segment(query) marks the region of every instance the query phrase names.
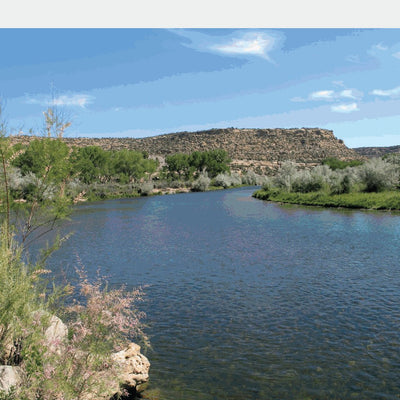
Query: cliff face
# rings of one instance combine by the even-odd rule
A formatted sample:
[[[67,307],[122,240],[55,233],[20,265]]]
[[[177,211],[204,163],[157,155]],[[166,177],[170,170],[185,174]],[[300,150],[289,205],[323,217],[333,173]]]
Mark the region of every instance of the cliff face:
[[[184,153],[190,153],[194,151],[204,151],[216,149],[225,149],[232,159],[232,169],[243,169],[252,168],[262,173],[277,168],[282,161],[289,160],[294,161],[301,165],[310,166],[320,162],[327,157],[335,157],[342,160],[359,159],[360,157],[356,152],[346,147],[342,141],[337,139],[330,130],[314,128],[288,129],[241,129],[227,128],[193,132],[182,132],[138,139],[128,138],[67,138],[63,139],[70,145],[81,146],[96,145],[108,150],[125,148],[140,151],[145,151],[152,156],[162,160],[165,156],[179,152]],[[18,141],[26,140],[26,136],[14,137]]]
[[[398,153],[400,153],[400,145],[396,145],[398,146],[378,147],[364,147],[354,148],[353,150],[360,156],[371,158],[374,157],[381,157],[387,154]]]

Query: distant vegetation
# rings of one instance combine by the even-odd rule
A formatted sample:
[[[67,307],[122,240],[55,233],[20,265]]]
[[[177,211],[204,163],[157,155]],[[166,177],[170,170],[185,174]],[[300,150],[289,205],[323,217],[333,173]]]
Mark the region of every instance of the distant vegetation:
[[[213,178],[221,173],[226,173],[230,171],[229,164],[231,160],[225,150],[219,149],[203,152],[196,151],[190,154],[178,153],[165,157],[167,176],[171,178],[182,178],[189,179],[194,176],[199,176],[202,172],[207,171],[208,177]]]
[[[254,194],[256,198],[288,203],[334,207],[340,207],[400,210],[400,155],[391,155],[384,158],[373,158],[361,163],[349,164],[345,165],[338,160],[331,159],[322,165],[317,166],[310,170],[299,170],[292,161],[283,163],[277,174],[268,181],[262,188]]]
[[[152,194],[170,187],[184,190],[203,191],[213,187],[229,187],[244,184],[262,184],[262,178],[251,171],[246,174],[231,173],[229,164],[231,160],[226,151],[218,149],[204,152],[196,151],[190,154],[177,153],[166,157],[165,165],[161,168],[158,160],[151,159],[147,153],[127,149],[115,150],[105,150],[98,146],[70,147],[59,138],[42,137],[31,141],[28,145],[16,144],[9,174],[9,185],[11,197],[20,203],[37,198],[37,191],[46,183],[46,191],[41,191],[42,200],[53,197],[54,185],[62,183],[64,192],[69,199],[79,201],[85,199],[94,200],[99,199],[129,197]]]
[[[361,165],[363,164],[363,161],[359,160],[344,161],[333,157],[329,157],[322,161],[322,165],[327,165],[333,170],[341,169],[345,169],[347,167],[351,167]]]

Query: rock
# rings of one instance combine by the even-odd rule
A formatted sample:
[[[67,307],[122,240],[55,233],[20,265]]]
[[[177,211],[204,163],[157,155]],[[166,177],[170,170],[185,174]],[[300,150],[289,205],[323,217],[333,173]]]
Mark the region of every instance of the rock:
[[[150,361],[139,351],[141,350],[140,346],[134,343],[130,343],[126,349],[112,355],[113,362],[117,364],[121,371],[121,374],[119,378],[121,384],[128,388],[135,388],[147,382],[149,378]]]
[[[21,367],[15,366],[0,366],[0,392],[3,391],[7,393],[13,388],[11,387],[17,387],[21,385],[23,381],[23,372]]]
[[[64,349],[64,345],[68,334],[68,330],[67,326],[63,323],[61,319],[56,316],[52,315],[49,321],[49,325],[45,332],[45,342],[47,347],[50,352],[55,353],[61,355]]]

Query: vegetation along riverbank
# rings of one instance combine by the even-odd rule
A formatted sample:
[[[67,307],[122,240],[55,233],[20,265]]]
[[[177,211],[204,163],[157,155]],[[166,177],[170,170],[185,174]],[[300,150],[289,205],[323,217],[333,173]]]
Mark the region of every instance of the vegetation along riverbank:
[[[330,207],[339,207],[384,210],[400,210],[400,179],[400,156],[395,154],[380,158],[372,158],[364,162],[343,162],[333,159],[329,159],[322,165],[317,166],[309,170],[300,170],[290,161],[283,163],[276,175],[269,179],[267,183],[263,185],[261,190],[256,191],[253,196],[259,199],[294,204]]]
[[[29,244],[57,227],[57,222],[69,215],[73,201],[68,185],[71,181],[74,164],[69,160],[84,163],[84,158],[62,145],[59,139],[65,126],[57,122],[50,110],[45,114],[49,130],[55,128],[55,135],[33,143],[26,149],[12,146],[8,137],[6,123],[0,120],[0,338],[0,400],[51,400],[55,399],[72,400],[107,400],[111,398],[131,398],[148,379],[149,363],[134,340],[142,345],[148,345],[142,320],[144,316],[138,306],[144,295],[142,288],[127,290],[123,287],[109,288],[106,280],[101,277],[89,277],[77,259],[76,276],[66,282],[53,278],[49,257],[67,237],[58,237],[35,256],[33,262]],[[143,156],[137,160],[139,165],[147,164]]]

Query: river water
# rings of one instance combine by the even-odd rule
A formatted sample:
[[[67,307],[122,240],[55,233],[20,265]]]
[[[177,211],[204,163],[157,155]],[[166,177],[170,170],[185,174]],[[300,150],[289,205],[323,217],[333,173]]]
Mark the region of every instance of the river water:
[[[63,230],[76,232],[50,261],[54,268],[72,269],[79,257],[91,277],[100,268],[112,284],[125,284],[131,287],[146,285],[146,301],[141,305],[146,314],[147,330],[152,346],[147,355],[151,362],[150,389],[157,389],[161,400],[340,399],[400,399],[400,214],[283,206],[251,198],[254,187],[230,190],[99,202],[78,206]]]

